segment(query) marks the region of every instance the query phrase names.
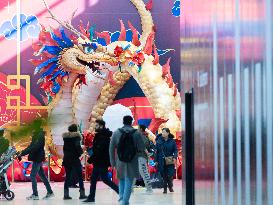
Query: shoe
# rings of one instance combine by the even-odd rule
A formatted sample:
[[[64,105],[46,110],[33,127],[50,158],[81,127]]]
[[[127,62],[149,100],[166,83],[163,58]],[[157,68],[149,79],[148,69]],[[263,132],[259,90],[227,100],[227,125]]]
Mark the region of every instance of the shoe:
[[[169,177],[168,178],[168,187],[170,192],[174,192],[173,187],[173,177],[171,176]]]
[[[64,195],[63,200],[70,200],[73,198],[69,196],[69,190],[68,189],[64,189]]]
[[[79,192],[80,192],[80,196],[79,199],[86,199],[87,197],[85,194],[85,190],[84,189],[80,189]]]
[[[45,197],[43,197],[43,201],[44,200],[51,198],[55,196],[53,192],[51,193],[47,193]]]
[[[174,191],[172,187],[169,187],[169,191],[171,192],[175,192]]]
[[[167,188],[164,188],[163,194],[167,194]]]
[[[39,196],[38,196],[32,194],[31,196],[25,198],[28,200],[39,200]]]
[[[69,196],[65,196],[64,195],[63,200],[71,200],[73,198]]]
[[[81,202],[85,203],[94,202],[95,202],[95,199],[90,198],[86,197],[88,198]]]

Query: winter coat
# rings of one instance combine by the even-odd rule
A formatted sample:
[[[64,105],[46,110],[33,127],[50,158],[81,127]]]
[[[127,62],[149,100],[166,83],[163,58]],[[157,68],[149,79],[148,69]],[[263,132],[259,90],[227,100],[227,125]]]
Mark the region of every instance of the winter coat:
[[[110,166],[109,147],[110,143],[110,139],[112,135],[112,133],[109,129],[105,129],[105,128],[96,133],[93,142],[93,153],[89,159],[88,161],[89,163],[93,163],[94,166],[105,167],[107,167],[106,168]]]
[[[145,150],[146,148],[148,152],[150,149],[150,141],[148,137],[149,136],[145,136],[147,135],[141,133],[141,135],[143,142],[145,146]],[[145,151],[141,152],[139,155],[140,157],[144,157],[147,161],[148,159],[148,157]]]
[[[44,149],[45,143],[45,131],[41,130],[38,130],[33,133],[31,142],[29,146],[25,149],[22,151],[20,155],[23,156],[28,155],[28,160],[31,161],[40,163],[41,162],[45,160],[45,153]]]
[[[117,148],[120,138],[122,134],[120,130],[118,130],[113,133],[113,135],[111,139],[109,151],[110,155],[110,160],[112,167],[116,167],[117,171],[117,176],[119,179],[130,178],[135,178],[139,176],[138,161],[138,154],[144,151],[145,150],[145,146],[142,139],[141,134],[137,131],[134,132],[132,136],[133,136],[137,153],[131,162],[128,163],[120,161],[117,156],[116,153]],[[127,131],[132,131],[134,128],[131,126],[125,126],[121,128],[126,132]]]
[[[160,173],[164,173],[164,172],[169,176],[173,176],[175,171],[175,169],[174,165],[165,165],[165,161],[164,157],[166,157],[173,156],[176,160],[177,156],[177,148],[175,140],[171,137],[168,138],[167,141],[161,136],[163,135],[159,135],[157,138],[156,143],[156,149],[157,153],[155,158],[155,162],[159,163],[158,164],[157,168]]]
[[[62,135],[64,143],[63,148],[63,155],[64,153],[63,160],[63,165],[67,167],[71,167],[75,166],[80,165],[80,157],[83,153],[83,151],[81,147],[81,136],[79,132],[67,132]]]

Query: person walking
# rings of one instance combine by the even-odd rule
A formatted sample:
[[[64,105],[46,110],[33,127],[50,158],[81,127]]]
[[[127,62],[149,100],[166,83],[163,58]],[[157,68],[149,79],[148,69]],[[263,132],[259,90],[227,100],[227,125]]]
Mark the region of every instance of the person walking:
[[[95,202],[96,184],[99,178],[100,177],[103,182],[111,188],[118,194],[119,194],[119,189],[117,185],[111,181],[111,180],[108,175],[108,167],[110,166],[109,149],[110,139],[112,135],[111,131],[105,127],[105,121],[101,120],[96,120],[95,129],[95,136],[93,142],[93,153],[88,160],[88,163],[93,164],[93,169],[90,182],[91,183],[90,188],[90,192],[87,199],[82,202]]]
[[[124,126],[114,132],[111,139],[109,151],[110,155],[110,160],[112,167],[115,167],[117,171],[117,176],[119,180],[119,191],[120,201],[121,205],[129,205],[129,201],[131,194],[131,190],[134,178],[138,177],[139,173],[138,168],[138,154],[144,152],[145,146],[142,139],[140,134],[137,130],[132,127],[133,118],[130,116],[123,116],[123,122]],[[116,156],[115,152],[117,154],[117,158]]]
[[[163,179],[164,184],[163,185],[164,190],[163,193],[166,194],[167,192],[167,188],[168,186],[170,192],[174,192],[173,187],[173,178],[175,171],[175,167],[177,156],[177,147],[175,142],[174,137],[170,132],[169,128],[163,128],[162,130],[162,134],[161,134],[157,137],[156,146],[157,153],[155,159],[155,161],[157,165],[158,170],[160,173]]]
[[[63,165],[65,169],[66,175],[64,185],[64,195],[63,199],[68,200],[72,199],[69,195],[69,186],[72,185],[73,177],[73,173],[77,175],[79,183],[80,191],[80,195],[79,199],[84,199],[86,198],[83,180],[82,175],[82,167],[80,159],[79,159],[83,152],[81,145],[81,136],[79,132],[78,131],[78,126],[75,124],[73,124],[68,127],[68,132],[67,132],[62,135],[64,143],[63,148],[63,154],[64,152],[63,161]]]
[[[37,182],[36,178],[37,174],[38,174],[45,186],[47,190],[46,196],[42,198],[44,199],[48,199],[53,197],[54,195],[48,180],[45,174],[42,166],[43,162],[45,159],[45,153],[44,149],[45,143],[45,132],[39,125],[38,128],[33,131],[32,135],[32,139],[30,145],[20,153],[18,157],[19,161],[21,161],[21,157],[27,155],[28,155],[28,160],[33,162],[30,176],[32,184],[32,191],[33,191],[32,195],[26,198],[28,200],[39,200],[38,192],[37,187]]]
[[[148,135],[148,134],[146,131],[147,127],[144,125],[139,125],[138,130],[141,134],[141,136],[145,146],[145,150],[139,154],[138,159],[138,165],[140,174],[143,179],[146,189],[146,193],[149,194],[153,193],[150,176],[147,164],[148,162],[149,157],[150,141]]]

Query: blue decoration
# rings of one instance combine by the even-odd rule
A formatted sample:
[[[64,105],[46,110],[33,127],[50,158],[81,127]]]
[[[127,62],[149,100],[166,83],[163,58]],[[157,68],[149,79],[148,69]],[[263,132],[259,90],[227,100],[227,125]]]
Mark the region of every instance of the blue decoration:
[[[66,36],[63,28],[61,27],[60,26],[60,31],[63,39],[68,46],[71,47],[74,45],[72,41]]]
[[[62,50],[60,47],[56,46],[49,46],[45,45],[43,51],[47,51],[49,53],[53,55],[58,55]]]
[[[130,61],[128,64],[129,67],[134,66],[136,64],[134,62]]]
[[[97,45],[97,44],[93,42],[92,44],[91,42],[91,46],[92,46],[94,50],[96,50],[98,46]]]
[[[63,77],[69,75],[69,72],[65,71],[61,71],[61,77]]]
[[[150,123],[151,123],[151,119],[139,119],[138,121],[138,125],[146,125],[144,126],[149,127]]]
[[[117,31],[112,33],[108,31],[107,31],[110,35],[110,41],[111,43],[114,42],[118,41],[118,39],[120,35],[120,31]],[[129,29],[127,30],[126,31],[126,41],[131,42],[132,42],[132,38],[133,34],[131,30]],[[97,38],[96,41],[97,39],[97,43],[103,46],[106,46],[107,45],[105,39],[103,38]],[[138,38],[140,38],[140,34],[138,32]],[[106,32],[105,30],[104,32]]]
[[[104,38],[97,38],[97,43],[103,46],[107,46],[106,42]]]
[[[127,31],[126,29],[126,41],[132,42],[130,41],[132,41],[133,33],[129,28]]]
[[[118,40],[118,39],[120,35],[120,31],[115,31],[117,32],[111,33],[111,42],[119,41]]]
[[[20,33],[20,41],[24,41],[33,38],[38,38],[40,30],[40,27],[39,22],[37,17],[33,15],[30,15],[28,16],[22,13],[21,15],[20,13],[20,27],[21,25]],[[17,38],[17,17],[16,15],[10,20],[8,20],[4,21],[0,27],[0,36],[1,34],[8,40],[12,40]]]
[[[54,85],[52,89],[52,92],[56,94],[57,93],[59,92],[60,88],[60,84],[56,82],[54,82]]]
[[[165,49],[163,50],[157,49],[157,52],[159,56],[164,55],[171,51],[176,51],[173,49]]]
[[[126,45],[123,49],[124,50],[126,50],[130,48],[132,46],[130,44]]]
[[[57,70],[59,71],[55,72],[51,78],[51,80],[55,80],[55,78],[58,78],[56,77],[62,73],[62,70]]]
[[[120,35],[120,31],[117,31],[113,33],[110,33],[111,37],[111,42],[119,41],[118,40],[118,39]],[[129,30],[126,30],[126,41],[130,42],[132,41],[132,37],[133,35],[131,29],[127,29]],[[138,38],[140,38],[140,34],[138,32]]]
[[[43,78],[51,74],[52,74],[52,73],[56,68],[58,65],[54,63],[55,64],[52,64],[48,70],[41,75],[41,78]]]
[[[38,65],[35,69],[34,74],[36,74],[44,67],[48,66],[50,63],[55,62],[59,59],[57,57],[53,57],[55,58],[52,58]]]
[[[55,35],[54,32],[50,31],[51,36],[54,41],[58,43],[57,44],[63,48],[65,48],[70,47],[64,43],[62,39]]]
[[[50,79],[53,83],[53,88],[52,86],[51,90],[52,91],[47,93],[48,98],[48,102],[49,104],[52,100],[51,92],[57,94],[60,91],[61,85],[54,80],[59,76],[63,77],[69,74],[69,72],[61,70],[61,66],[56,72],[56,68],[60,65],[57,64],[59,55],[61,51],[65,48],[73,47],[75,45],[74,44],[66,35],[63,28],[61,26],[60,29],[61,37],[57,36],[57,35],[50,31],[51,37],[59,46],[53,46],[45,45],[40,49],[39,54],[44,53],[42,52],[47,52],[55,56],[38,65],[35,69],[34,73],[36,74],[42,70],[40,69],[47,67],[47,70],[42,74],[40,80],[39,78],[38,84],[44,77],[48,76],[53,75]],[[49,66],[50,65],[49,69],[47,66]]]
[[[172,15],[176,17],[179,17],[180,15],[180,0],[175,0],[172,10]]]

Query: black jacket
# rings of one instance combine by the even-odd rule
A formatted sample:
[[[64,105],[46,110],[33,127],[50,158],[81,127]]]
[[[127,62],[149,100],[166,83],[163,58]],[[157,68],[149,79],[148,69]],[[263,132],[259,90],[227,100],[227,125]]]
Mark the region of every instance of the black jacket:
[[[90,157],[88,161],[89,163],[93,163],[94,166],[107,167],[111,166],[110,165],[109,148],[110,143],[110,139],[112,135],[112,132],[108,129],[102,129],[96,133],[93,142],[93,153],[91,157]]]
[[[34,132],[32,136],[32,140],[30,144],[27,148],[22,151],[20,155],[23,156],[28,154],[28,160],[30,161],[37,162],[41,162],[45,160],[45,153],[44,149],[45,143],[45,131],[41,130]]]
[[[64,142],[63,151],[64,154],[63,159],[63,165],[68,167],[69,166],[76,166],[80,164],[80,159],[78,158],[82,155],[83,151],[81,147],[81,137],[80,133],[76,132],[67,132],[62,135],[63,137]]]

